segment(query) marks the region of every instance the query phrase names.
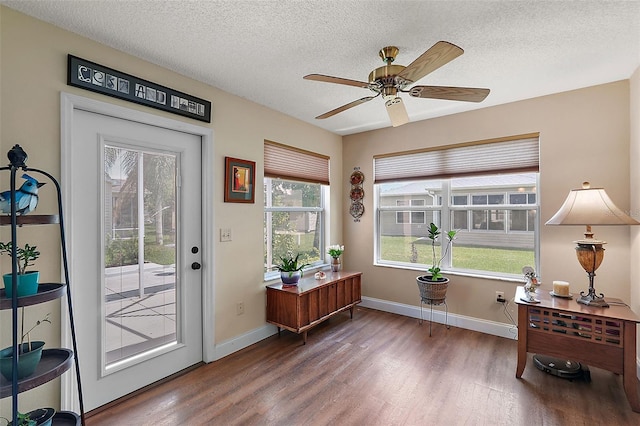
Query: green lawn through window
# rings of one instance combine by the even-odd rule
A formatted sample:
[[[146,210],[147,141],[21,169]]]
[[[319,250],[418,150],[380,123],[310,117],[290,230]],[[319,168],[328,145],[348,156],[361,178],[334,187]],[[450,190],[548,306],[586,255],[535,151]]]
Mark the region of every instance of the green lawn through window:
[[[453,266],[458,269],[485,271],[521,275],[523,266],[530,266],[535,267],[535,256],[533,250],[527,250],[508,248],[468,247],[453,244]],[[408,262],[430,265],[432,261],[431,244],[415,244],[415,254],[411,250],[411,243],[416,237],[403,237],[383,236],[381,240],[381,259],[389,261]],[[439,247],[436,247],[436,255],[440,255]]]

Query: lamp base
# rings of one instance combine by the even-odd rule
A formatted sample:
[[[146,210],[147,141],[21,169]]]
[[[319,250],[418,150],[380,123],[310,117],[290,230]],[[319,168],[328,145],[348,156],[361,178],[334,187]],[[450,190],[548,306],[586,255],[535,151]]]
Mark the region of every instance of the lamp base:
[[[576,299],[577,302],[583,304],[590,306],[603,307],[609,307],[609,304],[605,300],[604,296],[598,296],[590,293],[585,295],[581,291],[581,297]]]

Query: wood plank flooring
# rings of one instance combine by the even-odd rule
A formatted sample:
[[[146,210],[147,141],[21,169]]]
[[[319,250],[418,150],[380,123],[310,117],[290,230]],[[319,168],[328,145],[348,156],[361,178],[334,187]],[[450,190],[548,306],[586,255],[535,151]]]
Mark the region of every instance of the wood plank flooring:
[[[87,418],[87,426],[111,425],[489,425],[640,425],[640,414],[632,412],[623,390],[621,376],[591,367],[591,382],[565,380],[542,372],[534,366],[530,356],[522,379],[515,379],[517,341],[452,327],[448,330],[441,324],[433,324],[432,338],[428,334],[428,322],[420,325],[416,319],[369,309],[357,307],[352,321],[347,311],[309,331],[307,346],[302,344],[302,337],[285,331],[213,363],[200,367]]]

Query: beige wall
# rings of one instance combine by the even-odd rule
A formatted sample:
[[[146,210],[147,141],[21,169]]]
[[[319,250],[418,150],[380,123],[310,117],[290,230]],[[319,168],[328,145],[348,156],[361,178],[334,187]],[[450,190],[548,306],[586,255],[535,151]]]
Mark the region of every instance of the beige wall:
[[[343,161],[345,177],[358,165],[365,175],[365,213],[360,222],[354,222],[345,215],[344,226],[345,262],[348,269],[363,270],[363,294],[370,297],[411,305],[419,305],[418,290],[414,279],[420,272],[373,265],[374,252],[373,157],[379,154],[536,132],[540,133],[541,157],[541,180],[540,184],[541,222],[548,220],[561,205],[570,189],[580,188],[582,181],[589,181],[595,186],[603,186],[621,209],[629,210],[629,80],[614,83],[408,124],[404,126],[363,133],[344,137]],[[583,227],[552,227],[543,225],[540,233],[541,245],[541,274],[543,285],[559,279],[569,281],[572,293],[588,288],[587,276],[575,258],[573,241],[582,237]],[[495,290],[501,290],[511,300],[519,283],[458,276],[453,275],[447,299],[449,312],[491,321],[509,323],[500,306],[495,303]],[[595,235],[607,241],[605,259],[596,277],[596,290],[630,301],[629,270],[629,229],[625,227],[594,227]]]
[[[223,203],[224,157],[228,156],[256,161],[257,183],[263,179],[263,140],[267,139],[321,153],[331,157],[331,182],[342,182],[341,137],[243,99],[34,19],[0,6],[0,60],[2,64],[0,105],[1,115],[0,151],[5,153],[17,142],[29,153],[28,166],[50,171],[55,177],[60,177],[60,91],[67,92],[212,128],[214,133],[215,241],[220,228],[232,228],[233,242],[216,243],[214,257],[203,261],[206,265],[215,267],[215,340],[217,344],[265,325],[265,294],[263,278],[263,194],[258,183],[254,204]],[[212,123],[208,124],[67,86],[67,57],[69,53],[174,89],[212,101]],[[20,235],[38,245],[44,255],[36,262],[46,280],[60,281],[59,243],[56,232],[33,228]],[[54,348],[59,340],[60,315],[55,302],[27,311],[34,321],[37,314],[53,311],[53,325],[42,330],[42,337]],[[338,241],[342,232],[342,216],[338,214],[342,197],[341,186],[337,184],[331,192],[331,205],[336,213],[330,216],[331,241]],[[58,386],[54,384],[34,391],[50,405],[57,407]],[[38,210],[43,213],[54,209],[53,190],[44,191]],[[10,332],[1,331],[0,344],[4,347],[10,345]],[[245,314],[237,317],[235,305],[239,301],[245,301]],[[4,325],[11,319],[5,310],[0,318]],[[2,188],[8,185],[5,172],[0,183]],[[0,236],[7,239],[8,230],[2,228]],[[7,272],[7,259],[3,259],[2,271]],[[6,405],[10,398],[0,402]]]

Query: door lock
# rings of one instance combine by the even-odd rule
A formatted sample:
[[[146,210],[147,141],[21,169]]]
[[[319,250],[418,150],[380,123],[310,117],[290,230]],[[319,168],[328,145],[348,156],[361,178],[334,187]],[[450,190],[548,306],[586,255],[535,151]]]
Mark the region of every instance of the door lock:
[[[191,265],[191,267],[193,270],[197,270],[201,269],[201,264],[197,262],[193,262]]]

